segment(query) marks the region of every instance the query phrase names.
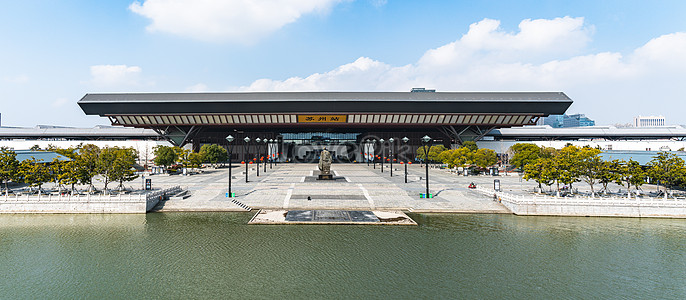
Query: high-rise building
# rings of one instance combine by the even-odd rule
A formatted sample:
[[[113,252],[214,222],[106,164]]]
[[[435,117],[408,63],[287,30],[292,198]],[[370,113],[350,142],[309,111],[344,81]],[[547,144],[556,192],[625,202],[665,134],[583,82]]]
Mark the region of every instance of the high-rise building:
[[[578,114],[568,115],[552,115],[548,117],[543,118],[542,125],[548,125],[554,128],[581,127],[588,126],[594,126],[595,122],[587,117],[583,114]]]
[[[638,115],[640,116],[634,117],[634,127],[646,127],[665,126],[665,118],[662,116],[642,116]]]

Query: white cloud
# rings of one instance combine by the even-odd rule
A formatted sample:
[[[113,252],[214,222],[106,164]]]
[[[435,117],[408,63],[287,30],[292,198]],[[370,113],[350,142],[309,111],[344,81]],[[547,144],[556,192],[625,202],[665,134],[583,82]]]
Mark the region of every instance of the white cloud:
[[[61,107],[68,103],[70,101],[66,98],[59,98],[52,102],[52,107]]]
[[[682,82],[686,75],[686,33],[677,33],[660,36],[648,42],[634,51],[625,55],[618,52],[589,53],[588,47],[594,27],[584,25],[583,18],[564,17],[550,20],[525,20],[521,22],[517,33],[507,33],[500,29],[499,21],[486,19],[471,25],[468,32],[459,39],[446,45],[427,51],[416,63],[403,66],[392,66],[367,57],[361,57],[355,61],[324,73],[316,73],[306,77],[294,77],[283,80],[260,79],[240,90],[368,90],[407,91],[414,87],[436,88],[443,91],[559,90],[567,93],[576,102],[569,111],[585,113],[601,123],[628,122],[632,116],[640,114],[659,114],[668,115],[673,112],[672,123],[686,123],[683,117],[676,112],[686,110],[686,86]]]
[[[139,66],[116,65],[95,65],[90,67],[91,79],[90,83],[98,87],[109,87],[132,86],[141,85],[141,74],[142,70]]]
[[[19,84],[24,84],[29,82],[29,78],[27,75],[21,74],[22,75],[12,76],[7,76],[3,77],[3,81],[10,83]]]
[[[151,32],[163,32],[186,37],[208,41],[228,40],[249,43],[273,32],[288,24],[296,21],[303,15],[315,12],[326,12],[336,3],[342,0],[227,0],[223,1],[203,0],[147,0],[142,3],[135,1],[128,8],[135,13],[151,19],[152,23],[146,29]]]
[[[190,86],[186,88],[186,91],[191,92],[204,92],[208,90],[208,86],[202,83],[199,83],[192,86]]]
[[[388,1],[386,0],[370,0],[371,4],[376,7],[380,7],[386,5]]]

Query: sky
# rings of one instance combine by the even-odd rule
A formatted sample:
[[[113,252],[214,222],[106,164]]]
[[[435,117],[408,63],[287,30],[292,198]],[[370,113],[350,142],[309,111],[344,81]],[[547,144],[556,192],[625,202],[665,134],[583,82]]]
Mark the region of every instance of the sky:
[[[0,16],[0,110],[2,126],[54,125],[84,127],[109,124],[105,118],[84,115],[76,102],[87,93],[112,92],[336,91],[408,91],[415,86],[445,91],[563,91],[574,101],[567,113],[582,113],[602,125],[630,123],[638,115],[664,115],[668,124],[686,124],[686,1],[581,0],[577,1],[508,1],[290,0],[171,0],[33,1],[4,1]]]

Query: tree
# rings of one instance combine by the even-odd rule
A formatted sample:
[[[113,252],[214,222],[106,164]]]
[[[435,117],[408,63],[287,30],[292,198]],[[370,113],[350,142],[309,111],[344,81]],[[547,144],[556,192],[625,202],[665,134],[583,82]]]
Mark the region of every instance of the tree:
[[[434,145],[436,146],[432,146],[429,150],[429,157],[428,157],[430,161],[439,161],[439,154],[440,156],[443,152],[448,150],[445,146],[441,145]]]
[[[188,154],[188,162],[189,166],[199,168],[202,163],[202,156],[200,153],[192,152]]]
[[[92,144],[87,144],[82,146],[79,150],[79,154],[76,160],[76,164],[78,172],[79,182],[83,184],[88,184],[89,188],[88,190],[90,193],[93,189],[93,179],[98,173],[98,162],[101,150],[100,148]]]
[[[123,181],[131,181],[139,177],[138,176],[133,169],[134,164],[136,163],[137,155],[136,151],[132,148],[116,148],[115,158],[111,174],[112,181],[119,182],[119,190],[123,190]]]
[[[491,166],[498,162],[496,152],[490,149],[478,149],[477,151],[473,152],[474,162],[478,167],[482,168],[486,168]]]
[[[451,165],[459,167],[463,167],[470,166],[474,164],[474,153],[469,148],[465,147],[461,147],[453,150],[448,159]]]
[[[598,181],[603,187],[603,192],[607,194],[607,188],[609,183],[616,182],[621,179],[622,169],[622,161],[618,160],[613,160],[611,161],[603,161],[598,171],[597,176]]]
[[[203,161],[211,164],[224,163],[228,158],[228,153],[226,149],[218,145],[214,144],[206,144],[201,147],[200,152],[203,158]]]
[[[617,171],[617,178],[615,181],[618,185],[626,186],[628,190],[627,194],[630,197],[632,185],[638,188],[645,183],[646,173],[637,161],[631,160],[627,162],[622,160],[618,162]]]
[[[543,184],[550,186],[555,180],[553,174],[549,171],[554,169],[553,166],[554,160],[550,158],[540,158],[524,166],[524,174],[523,178],[527,180],[532,179],[539,184],[539,189],[541,189]]]
[[[461,147],[464,147],[468,149],[473,152],[478,150],[479,149],[476,143],[477,142],[471,141],[466,141],[464,142],[463,142]]]
[[[513,154],[510,160],[510,164],[516,166],[523,170],[525,165],[535,162],[541,155],[542,148],[534,144],[526,143],[517,143],[510,147],[510,150]]]
[[[62,172],[58,174],[58,180],[60,184],[67,184],[71,186],[70,190],[73,194],[75,188],[75,184],[79,183],[80,177],[80,169],[79,162],[75,159],[70,161],[62,162],[63,166]]]
[[[686,170],[684,167],[684,160],[674,154],[667,152],[659,152],[648,164],[648,173],[651,178],[658,180],[670,189],[678,183],[683,181],[686,176]]]
[[[152,161],[157,165],[162,165],[165,169],[169,166],[175,163],[178,158],[176,153],[172,147],[159,145],[161,146],[155,146],[154,151],[155,157]]]
[[[113,173],[116,172],[116,168],[115,161],[117,157],[117,151],[120,149],[117,147],[106,147],[101,150],[96,163],[97,167],[97,173],[103,177],[104,183],[104,191],[107,191],[109,182],[112,181]]]
[[[429,148],[429,151],[428,160],[437,161],[438,161],[438,157],[440,154],[448,149],[442,145],[434,145]],[[424,148],[425,147],[421,146],[417,149],[417,153],[416,158],[419,160],[425,160],[426,156],[425,155]]]
[[[556,167],[558,169],[558,173],[557,181],[567,185],[569,185],[570,191],[572,190],[572,186],[574,182],[578,182],[580,175],[580,171],[578,163],[579,161],[579,148],[573,145],[569,145],[559,150],[557,154],[554,158]],[[558,186],[559,189],[559,183]]]
[[[62,189],[62,183],[60,179],[62,175],[62,174],[66,173],[66,161],[62,161],[57,158],[54,158],[50,165],[49,164],[50,181],[55,183],[58,188],[58,192],[61,193]]]
[[[602,170],[603,161],[598,155],[602,152],[595,148],[584,147],[578,150],[576,157],[577,163],[575,164],[579,174],[580,178],[590,186],[593,198],[595,195],[594,185],[600,177],[601,168]]]
[[[8,186],[8,181],[16,179],[18,175],[18,171],[19,163],[16,159],[16,152],[3,148],[0,151],[0,184],[4,183],[6,194],[9,191]]]
[[[39,190],[40,191],[44,182],[50,181],[50,169],[49,164],[41,161],[37,161],[33,156],[31,159],[26,159],[21,162],[19,166],[19,173],[22,178],[23,182],[27,184],[31,187],[38,186]]]

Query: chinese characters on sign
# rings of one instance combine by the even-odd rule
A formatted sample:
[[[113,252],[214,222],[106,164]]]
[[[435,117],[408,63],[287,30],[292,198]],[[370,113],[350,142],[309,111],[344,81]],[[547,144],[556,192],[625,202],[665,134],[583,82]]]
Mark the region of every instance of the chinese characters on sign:
[[[347,115],[298,115],[298,123],[343,123],[347,121]]]

